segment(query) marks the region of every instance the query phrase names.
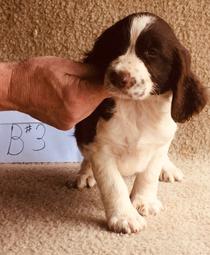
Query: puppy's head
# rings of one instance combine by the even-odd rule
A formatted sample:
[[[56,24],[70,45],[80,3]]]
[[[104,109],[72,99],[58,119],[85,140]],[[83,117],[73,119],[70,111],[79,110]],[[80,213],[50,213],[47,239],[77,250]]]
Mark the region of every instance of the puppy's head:
[[[133,14],[121,20],[105,31],[102,34],[97,40],[92,50],[87,56],[84,62],[94,65],[98,70],[104,80],[105,84],[110,90],[115,97],[137,100],[142,100],[155,94],[161,94],[167,91],[171,90],[173,93],[172,107],[171,111],[173,119],[177,122],[183,122],[191,117],[194,113],[198,113],[205,106],[207,99],[204,89],[190,69],[190,56],[188,52],[179,42],[170,26],[163,20],[157,16],[149,13]]]

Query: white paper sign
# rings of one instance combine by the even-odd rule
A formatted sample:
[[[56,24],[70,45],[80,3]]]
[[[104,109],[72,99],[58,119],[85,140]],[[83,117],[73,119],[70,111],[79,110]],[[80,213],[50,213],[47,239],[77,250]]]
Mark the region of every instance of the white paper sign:
[[[74,130],[72,129],[68,131],[60,131],[50,126],[40,122],[37,120],[32,118],[28,115],[19,112],[9,111],[0,112],[0,163],[32,162],[79,162],[83,159],[77,147],[75,138],[73,134]]]

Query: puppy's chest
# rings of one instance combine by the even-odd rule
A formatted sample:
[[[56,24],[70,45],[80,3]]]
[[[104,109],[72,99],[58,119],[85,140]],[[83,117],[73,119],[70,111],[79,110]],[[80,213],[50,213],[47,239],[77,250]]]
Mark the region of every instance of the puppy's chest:
[[[176,129],[176,125],[171,118],[169,108],[161,107],[157,102],[143,101],[130,101],[120,100],[116,102],[115,112],[113,116],[109,121],[101,120],[98,122],[95,140],[93,147],[98,151],[102,150],[104,154],[107,153],[114,159],[117,164],[118,168],[122,175],[130,175],[145,169],[157,151],[165,146],[169,146],[170,143],[174,135]]]
[[[146,147],[151,146],[157,147],[163,145],[173,138],[176,127],[168,114],[162,113],[161,114],[157,104],[145,102],[119,100],[116,102],[116,106],[113,117],[108,121],[99,121],[97,129],[97,135],[96,140],[101,141],[105,144],[110,144],[114,150],[118,150],[132,153],[137,150],[145,149]]]

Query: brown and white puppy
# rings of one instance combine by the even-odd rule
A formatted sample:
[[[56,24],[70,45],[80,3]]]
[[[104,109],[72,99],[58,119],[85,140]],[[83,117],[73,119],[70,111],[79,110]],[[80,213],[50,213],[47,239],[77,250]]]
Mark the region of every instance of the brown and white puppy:
[[[94,65],[107,87],[112,93],[112,98],[104,100],[90,116],[76,125],[75,135],[80,149],[84,157],[77,183],[78,188],[91,187],[97,182],[104,205],[109,228],[113,231],[127,233],[140,231],[145,225],[145,220],[141,215],[156,214],[161,210],[162,205],[157,196],[158,181],[159,177],[163,180],[181,180],[183,176],[182,172],[168,159],[168,150],[177,128],[176,122],[183,122],[187,120],[194,114],[200,112],[205,105],[207,100],[204,89],[190,69],[190,57],[188,52],[179,42],[171,28],[164,20],[150,13],[139,13],[130,15],[106,30],[97,40],[92,50],[88,55],[84,62]],[[136,175],[132,190],[130,195],[122,176]]]

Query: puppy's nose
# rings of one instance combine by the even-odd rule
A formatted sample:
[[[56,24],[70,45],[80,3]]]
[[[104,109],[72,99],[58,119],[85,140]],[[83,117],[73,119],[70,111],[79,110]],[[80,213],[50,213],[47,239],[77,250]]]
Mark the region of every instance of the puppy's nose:
[[[109,74],[109,79],[112,84],[119,88],[128,88],[132,86],[136,83],[135,79],[131,77],[130,73],[126,71],[117,71],[111,70]]]

